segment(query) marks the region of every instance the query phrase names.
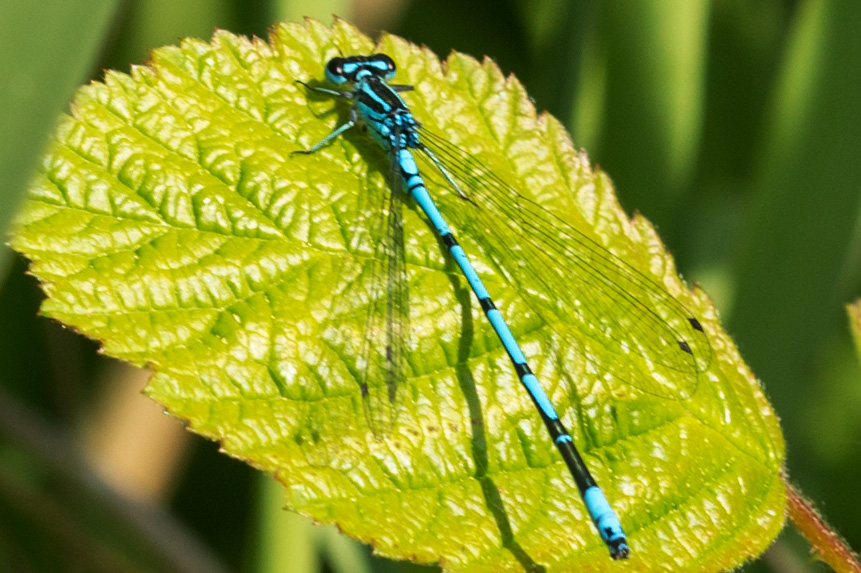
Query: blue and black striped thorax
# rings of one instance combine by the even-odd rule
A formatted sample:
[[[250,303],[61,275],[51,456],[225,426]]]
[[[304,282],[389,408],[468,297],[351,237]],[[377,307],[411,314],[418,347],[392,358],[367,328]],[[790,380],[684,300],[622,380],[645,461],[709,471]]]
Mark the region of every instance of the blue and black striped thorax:
[[[387,81],[394,76],[396,69],[394,62],[385,54],[377,54],[370,56],[356,56],[348,58],[334,58],[326,65],[326,78],[332,83],[338,85],[352,84],[354,88],[352,99],[357,120],[366,126],[374,140],[388,150],[396,150],[419,147],[418,123],[403,100]]]

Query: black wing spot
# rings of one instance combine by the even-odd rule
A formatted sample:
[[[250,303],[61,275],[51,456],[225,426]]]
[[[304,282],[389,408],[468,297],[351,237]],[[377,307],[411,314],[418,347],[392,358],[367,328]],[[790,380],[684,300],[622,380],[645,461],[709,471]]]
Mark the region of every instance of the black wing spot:
[[[686,341],[682,340],[681,339],[678,343],[679,347],[685,352],[689,354],[693,355],[693,353],[689,345]]]
[[[692,327],[696,330],[701,331],[699,332],[704,332],[704,330],[702,326],[699,321],[695,318],[688,318],[689,322]]]

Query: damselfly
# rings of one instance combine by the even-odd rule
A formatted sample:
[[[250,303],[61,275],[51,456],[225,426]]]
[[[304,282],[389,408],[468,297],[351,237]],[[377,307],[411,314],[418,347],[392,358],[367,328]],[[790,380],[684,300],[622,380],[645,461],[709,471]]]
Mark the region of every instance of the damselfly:
[[[577,486],[590,517],[614,559],[628,558],[629,545],[619,520],[586,465],[504,319],[428,191],[412,150],[420,151],[462,201],[465,222],[471,217],[481,221],[476,227],[479,231],[503,227],[519,229],[520,243],[491,253],[501,268],[526,267],[533,280],[530,289],[552,288],[554,292],[529,298],[535,309],[574,325],[578,334],[598,341],[612,357],[595,365],[604,375],[629,383],[649,394],[674,399],[689,398],[696,389],[697,375],[708,367],[711,355],[710,344],[698,320],[662,287],[565,222],[522,195],[466,152],[422,128],[398,93],[412,90],[413,86],[389,84],[397,69],[389,55],[334,57],[325,66],[326,81],[346,89],[323,88],[302,83],[310,91],[351,101],[348,120],[302,154],[314,153],[351,128],[361,125],[390,156],[392,189],[388,203],[386,285],[386,379],[391,399],[403,373],[405,274],[403,229],[400,202],[410,197],[429,220],[446,249],[463,274],[510,359],[517,377],[529,394]]]

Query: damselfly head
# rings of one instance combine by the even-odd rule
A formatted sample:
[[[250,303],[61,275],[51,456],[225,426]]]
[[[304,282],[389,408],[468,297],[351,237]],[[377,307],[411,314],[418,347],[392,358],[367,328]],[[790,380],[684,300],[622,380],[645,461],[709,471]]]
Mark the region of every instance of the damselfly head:
[[[326,65],[325,74],[328,81],[337,85],[357,82],[369,76],[375,76],[388,81],[395,75],[396,65],[390,57],[384,54],[375,54],[368,56],[360,56],[338,57],[332,58]]]

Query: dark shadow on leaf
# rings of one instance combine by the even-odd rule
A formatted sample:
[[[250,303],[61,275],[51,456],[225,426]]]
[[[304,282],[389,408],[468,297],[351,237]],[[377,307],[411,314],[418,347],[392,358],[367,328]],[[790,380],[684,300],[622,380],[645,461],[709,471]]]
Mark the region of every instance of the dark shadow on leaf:
[[[489,465],[486,428],[484,423],[482,406],[476,390],[476,383],[468,364],[474,332],[474,325],[472,317],[472,297],[470,289],[465,286],[453,268],[446,268],[455,296],[461,309],[461,322],[462,326],[456,368],[456,375],[469,409],[472,437],[472,455],[476,468],[475,477],[480,483],[487,507],[496,522],[504,547],[509,550],[525,571],[532,573],[545,573],[545,568],[534,561],[516,540],[500,493],[492,478],[486,474]],[[451,260],[447,259],[446,267],[453,267]]]
[[[300,80],[296,80],[295,83],[304,89],[305,94],[307,98],[307,107],[314,117],[320,120],[324,120],[333,114],[342,112],[344,110],[349,110],[349,105],[339,105],[338,100],[341,99],[329,94],[322,93],[314,90],[314,88],[318,88],[333,89],[330,85],[325,82],[314,79],[307,82]],[[328,106],[325,108],[321,107],[324,103]],[[346,121],[346,115],[343,115],[344,121]]]

